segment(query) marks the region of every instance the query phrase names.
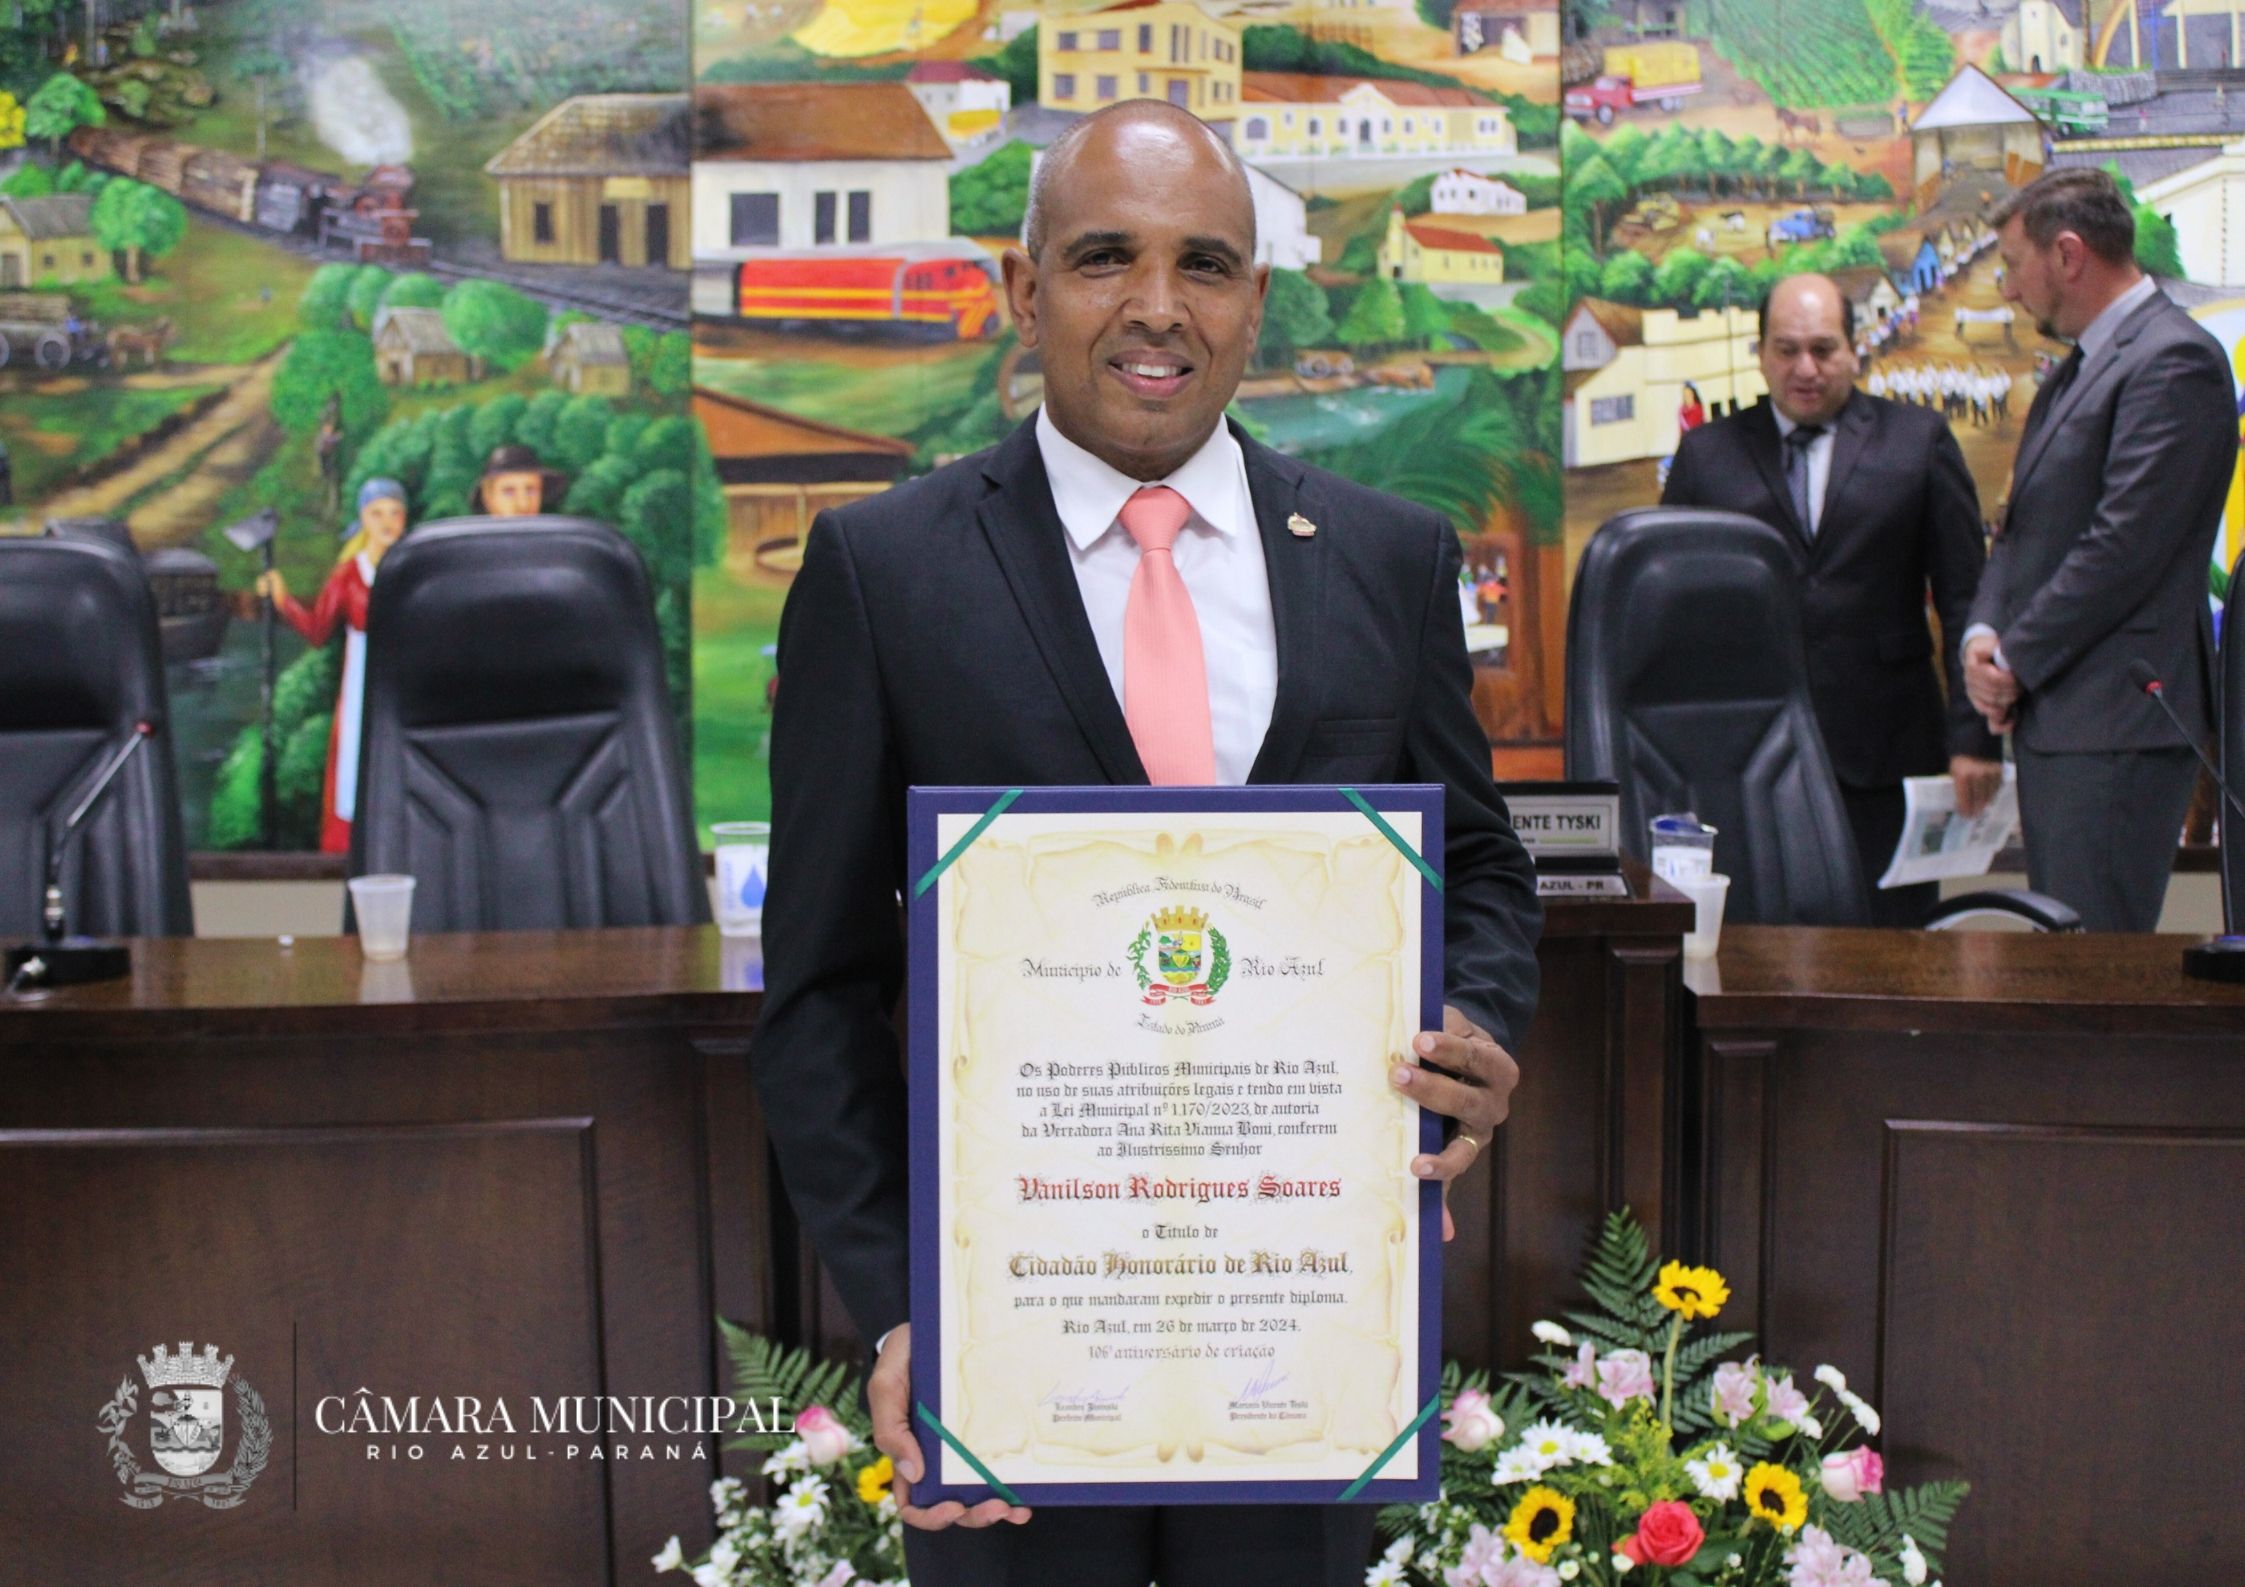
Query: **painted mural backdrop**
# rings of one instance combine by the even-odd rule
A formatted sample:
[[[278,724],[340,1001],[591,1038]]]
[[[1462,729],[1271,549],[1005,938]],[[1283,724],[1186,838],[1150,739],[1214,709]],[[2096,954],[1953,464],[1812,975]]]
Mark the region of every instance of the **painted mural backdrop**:
[[[269,522],[280,582],[308,608],[347,574],[362,482],[398,478],[413,521],[463,510],[493,449],[525,446],[554,476],[548,505],[616,522],[650,562],[704,822],[763,815],[776,622],[812,515],[993,443],[1035,407],[1042,373],[1007,325],[996,260],[1018,232],[1034,159],[1073,118],[1123,97],[1169,98],[1220,127],[1250,166],[1272,301],[1235,415],[1274,446],[1443,510],[1460,529],[1476,700],[1502,775],[1555,774],[1568,578],[1588,534],[1615,510],[1652,501],[1680,429],[1759,398],[1752,306],[1782,273],[1827,269],[1854,299],[1870,389],[1944,410],[1992,504],[2050,347],[2002,305],[1986,213],[2010,188],[2055,165],[2108,165],[2137,204],[2141,258],[2233,349],[2245,346],[2245,0],[1569,0],[692,0],[12,0],[0,41],[0,429],[10,468],[0,529],[64,518],[119,521],[159,577],[191,837],[199,847],[313,847],[321,838],[346,640],[316,624],[281,624],[275,807],[261,796],[259,522]],[[2242,486],[2219,554],[2245,548]]]
[[[996,442],[1038,403],[1041,371],[1012,335],[998,278],[998,255],[1017,238],[1036,154],[1075,118],[1121,98],[1167,98],[1220,127],[1250,167],[1263,261],[1273,266],[1269,314],[1234,413],[1251,432],[1283,450],[1440,508],[1465,536],[1477,703],[1496,742],[1547,740],[1555,715],[1564,608],[1557,348],[1561,310],[1557,6],[1527,0],[1160,0],[1012,5],[962,0],[700,0],[695,22],[694,406],[708,433],[727,505],[724,553],[695,576],[697,786],[705,820],[766,810],[766,746],[777,618],[812,515]]]
[[[1611,512],[1653,501],[1681,429],[1761,397],[1752,308],[1776,278],[1805,269],[1831,272],[1853,301],[1866,386],[1874,393],[1937,407],[1950,418],[1988,509],[1999,499],[2038,378],[2064,350],[2003,304],[1989,211],[2007,193],[2047,168],[2094,165],[2114,172],[2136,205],[2138,260],[2235,352],[2245,343],[2245,242],[2245,141],[2245,74],[2238,70],[2245,5],[2233,0],[1973,0],[1967,4],[1858,0],[1569,0],[1565,54],[1563,415],[1568,559]],[[2235,491],[2217,554],[2226,568],[2245,545]]]
[[[356,537],[360,486],[375,476],[399,480],[411,522],[465,512],[486,456],[504,444],[527,448],[548,476],[545,506],[607,519],[635,541],[653,573],[682,721],[688,718],[691,569],[723,543],[722,499],[688,413],[689,22],[682,0],[108,0],[10,0],[0,45],[0,434],[9,465],[0,529],[30,532],[57,518],[130,539],[149,566],[162,603],[174,733],[192,846],[222,849],[334,847],[335,754],[349,653],[348,587],[369,543]],[[277,622],[274,793],[264,792],[260,580],[268,548],[299,620]]]

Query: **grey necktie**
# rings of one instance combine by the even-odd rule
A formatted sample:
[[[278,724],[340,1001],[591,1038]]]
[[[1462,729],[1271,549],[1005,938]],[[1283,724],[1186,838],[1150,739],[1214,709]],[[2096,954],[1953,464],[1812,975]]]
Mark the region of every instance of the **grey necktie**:
[[[1819,425],[1798,425],[1786,437],[1786,478],[1795,513],[1804,534],[1813,540],[1817,527],[1812,503],[1809,456],[1813,442],[1827,432]]]

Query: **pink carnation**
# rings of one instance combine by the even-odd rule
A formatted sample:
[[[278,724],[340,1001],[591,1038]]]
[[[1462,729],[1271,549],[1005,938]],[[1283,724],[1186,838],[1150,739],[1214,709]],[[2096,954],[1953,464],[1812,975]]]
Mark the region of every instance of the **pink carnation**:
[[[1651,1402],[1656,1395],[1649,1354],[1643,1351],[1631,1349],[1612,1352],[1596,1363],[1598,1394],[1617,1409],[1638,1398]]]

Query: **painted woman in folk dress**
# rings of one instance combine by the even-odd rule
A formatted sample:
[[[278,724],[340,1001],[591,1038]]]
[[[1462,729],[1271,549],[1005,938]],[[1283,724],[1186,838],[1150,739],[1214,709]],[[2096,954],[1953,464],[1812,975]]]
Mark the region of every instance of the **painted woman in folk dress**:
[[[341,548],[336,565],[310,609],[290,595],[278,570],[261,574],[256,590],[274,601],[275,609],[312,647],[327,644],[339,622],[344,625],[345,643],[341,681],[334,713],[323,792],[319,852],[348,853],[358,779],[366,656],[366,625],[370,589],[383,555],[403,537],[408,523],[405,487],[392,479],[370,479],[359,492],[357,527]]]

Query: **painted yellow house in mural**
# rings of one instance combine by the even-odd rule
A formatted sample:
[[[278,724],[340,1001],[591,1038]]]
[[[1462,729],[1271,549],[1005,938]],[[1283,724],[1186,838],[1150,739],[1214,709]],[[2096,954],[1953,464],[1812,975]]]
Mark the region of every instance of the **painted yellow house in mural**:
[[[1504,106],[1485,102],[1463,88],[1440,88],[1409,82],[1311,74],[1250,72],[1243,79],[1244,108],[1234,126],[1234,148],[1246,159],[1406,155],[1507,157],[1517,153],[1517,135]]]
[[[1210,121],[1227,121],[1238,114],[1241,95],[1241,30],[1214,19],[1188,0],[1125,0],[1121,5],[1068,17],[1046,17],[1039,28],[1039,101],[1044,108],[1088,113],[1123,99],[1161,98]]]
[[[1562,331],[1563,411],[1563,462],[1570,468],[1669,456],[1676,450],[1686,383],[1692,385],[1711,418],[1758,401],[1767,391],[1755,354],[1757,319],[1754,310],[1733,308],[1685,316],[1672,309],[1642,309],[1598,299],[1580,299]]]
[[[17,288],[50,282],[65,285],[109,279],[113,272],[112,255],[95,239],[91,222],[92,195],[80,193],[26,198],[0,198],[0,287]]]
[[[1430,284],[1498,285],[1504,281],[1504,258],[1499,246],[1484,237],[1405,218],[1399,207],[1391,209],[1386,237],[1377,257],[1380,274],[1394,281]]]

